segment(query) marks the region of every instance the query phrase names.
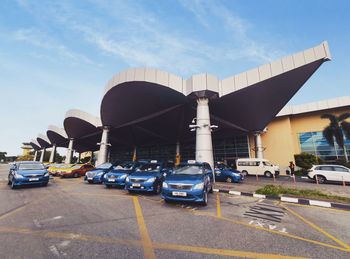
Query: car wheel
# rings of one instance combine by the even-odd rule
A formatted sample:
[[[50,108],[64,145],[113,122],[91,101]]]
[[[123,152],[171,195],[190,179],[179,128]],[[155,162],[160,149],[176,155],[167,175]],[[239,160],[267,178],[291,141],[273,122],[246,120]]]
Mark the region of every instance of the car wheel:
[[[208,202],[208,193],[209,192],[205,191],[203,197],[204,195],[202,205],[205,206],[207,206]]]
[[[265,177],[271,178],[272,177],[272,173],[269,171],[267,171],[264,173]]]
[[[8,185],[11,185],[11,182],[8,178]]]
[[[78,173],[74,173],[73,177],[76,178],[79,176]]]
[[[88,183],[91,184],[94,182],[92,180],[88,180]]]
[[[209,193],[213,193],[213,185],[211,185],[211,187],[209,191]]]
[[[44,187],[48,185],[47,181],[46,183],[43,183],[42,186],[44,186]]]
[[[241,172],[245,177],[248,176],[248,172],[245,170],[244,170]]]
[[[159,184],[157,184],[154,191],[155,194],[159,194],[161,191],[161,185]]]
[[[133,194],[133,191],[132,190],[128,190],[129,194]]]
[[[11,189],[16,189],[16,187],[14,181],[12,181],[11,184]]]
[[[109,189],[113,186],[110,185],[107,185],[106,183],[105,187]]]
[[[226,180],[227,183],[232,183],[233,181],[231,177],[227,177]]]
[[[317,176],[318,183],[321,184],[325,183],[326,182],[326,178],[323,176],[319,175],[315,175],[315,181],[316,183],[316,178]]]

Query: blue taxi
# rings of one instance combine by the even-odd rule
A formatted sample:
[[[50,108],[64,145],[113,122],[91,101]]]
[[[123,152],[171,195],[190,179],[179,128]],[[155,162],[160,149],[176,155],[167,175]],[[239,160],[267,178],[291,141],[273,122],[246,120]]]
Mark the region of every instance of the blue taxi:
[[[152,192],[157,194],[161,192],[162,184],[165,176],[171,172],[171,168],[166,164],[168,163],[160,161],[154,160],[149,161],[145,163],[139,167],[125,179],[125,189],[131,192],[137,191],[148,192]]]
[[[16,162],[11,165],[8,177],[8,185],[10,185],[12,189],[22,186],[27,185],[39,185],[46,186],[49,181],[49,174],[45,166],[41,163],[33,161],[24,161],[20,162]]]
[[[139,167],[144,164],[146,163],[141,161],[139,162],[124,162],[112,168],[109,172],[104,175],[103,182],[106,187],[106,188],[117,187],[125,187],[125,181],[128,175],[132,173]]]
[[[86,181],[91,184],[94,183],[100,184],[103,183],[104,175],[110,171],[113,167],[118,165],[119,163],[120,162],[112,163],[108,162],[98,166],[94,169],[89,171],[85,174],[84,181]]]
[[[225,181],[229,183],[233,183],[231,182],[237,183],[241,182],[244,180],[244,176],[240,171],[236,170],[233,169],[222,163],[217,163],[214,168],[215,178],[216,181]]]
[[[162,190],[161,197],[166,201],[183,201],[198,202],[204,205],[208,205],[208,193],[211,193],[213,191],[213,187],[214,179],[212,170],[210,164],[203,162],[189,161],[186,163],[182,163],[174,170],[172,174],[168,175],[165,179],[162,186]]]

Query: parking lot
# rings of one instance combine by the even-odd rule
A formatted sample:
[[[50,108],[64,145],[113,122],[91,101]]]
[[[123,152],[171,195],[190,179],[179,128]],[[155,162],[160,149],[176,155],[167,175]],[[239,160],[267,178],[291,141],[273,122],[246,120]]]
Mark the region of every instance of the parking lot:
[[[132,195],[120,189],[107,189],[100,185],[92,185],[84,183],[82,178],[72,179],[53,178],[47,187],[31,187],[12,190],[7,186],[6,178],[9,166],[0,165],[0,228],[0,258],[175,258],[218,258],[231,257],[262,258],[291,258],[295,257],[324,258],[350,258],[350,237],[349,212],[340,210],[286,204],[267,200],[214,193],[209,197],[209,205],[205,207],[194,204],[164,203],[159,195]]]

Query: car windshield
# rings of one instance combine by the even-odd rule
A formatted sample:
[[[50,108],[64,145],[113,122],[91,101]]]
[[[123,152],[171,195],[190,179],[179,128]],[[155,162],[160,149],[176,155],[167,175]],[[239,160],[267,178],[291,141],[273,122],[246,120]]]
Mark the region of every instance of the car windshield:
[[[221,170],[230,170],[231,168],[224,164],[220,164],[216,165],[216,169],[217,168]]]
[[[147,171],[160,171],[160,165],[158,164],[144,164],[137,168],[136,172]]]
[[[173,174],[177,174],[194,175],[198,175],[203,174],[203,168],[202,170],[201,166],[193,165],[187,165],[182,167],[181,167],[177,169],[173,172]]]
[[[100,165],[96,168],[99,169],[107,169],[111,167],[113,165],[110,163],[105,163]]]
[[[123,163],[119,165],[113,167],[113,169],[118,170],[131,170],[134,164],[132,163]]]
[[[43,164],[35,163],[25,163],[23,164],[19,164],[18,167],[19,170],[41,170],[45,169],[45,168]]]

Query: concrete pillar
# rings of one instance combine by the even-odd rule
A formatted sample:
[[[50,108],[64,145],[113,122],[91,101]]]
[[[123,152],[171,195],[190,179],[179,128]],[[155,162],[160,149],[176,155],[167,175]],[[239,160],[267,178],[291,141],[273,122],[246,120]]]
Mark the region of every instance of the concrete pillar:
[[[176,144],[176,152],[175,161],[175,165],[179,165],[181,160],[180,149],[180,144],[178,141]]]
[[[133,152],[133,156],[132,161],[134,161],[134,163],[137,159],[137,148],[135,145]]]
[[[107,162],[108,154],[108,146],[110,146],[109,142],[108,144],[109,138],[109,127],[105,126],[104,125],[101,140],[100,144],[99,142],[100,148],[98,154],[97,163],[96,161],[96,166],[100,165],[106,162]]]
[[[209,109],[208,98],[199,98],[197,101],[197,115],[196,120],[197,124],[196,135],[196,161],[209,163],[214,171],[213,151],[212,144],[210,117]]]
[[[69,143],[66,156],[65,163],[66,164],[71,164],[72,160],[73,152],[73,148],[74,140],[75,139],[71,138],[69,139]]]
[[[42,163],[44,162],[44,158],[45,152],[46,150],[44,149],[46,148],[42,149],[40,159],[39,161]]]
[[[52,150],[50,156],[49,162],[51,163],[55,162],[54,159],[55,161],[56,148],[56,144],[53,144]]]
[[[260,132],[256,132],[255,134],[254,132],[255,148],[255,157],[257,158],[261,158],[262,160],[263,156],[263,149],[261,137],[261,133]]]
[[[33,161],[37,161],[37,158],[38,152],[39,151],[35,150]]]

